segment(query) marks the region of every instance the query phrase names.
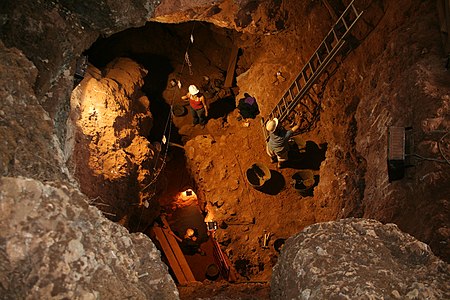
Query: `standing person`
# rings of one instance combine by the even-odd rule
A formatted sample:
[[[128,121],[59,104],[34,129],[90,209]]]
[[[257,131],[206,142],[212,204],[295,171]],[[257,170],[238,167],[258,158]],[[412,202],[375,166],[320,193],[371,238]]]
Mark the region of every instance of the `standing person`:
[[[278,168],[284,168],[285,164],[288,159],[289,144],[288,142],[293,133],[299,129],[299,125],[293,126],[291,130],[287,130],[281,126],[277,126],[279,125],[278,119],[274,118],[266,123],[266,129],[269,134],[268,140],[266,148],[267,154],[271,157],[271,161],[274,162],[278,161]]]
[[[199,124],[203,126],[206,124],[206,119],[208,115],[208,110],[204,96],[200,93],[198,88],[194,85],[189,85],[189,92],[185,95],[181,97],[184,101],[188,99],[190,104],[190,108],[193,118],[193,125]]]

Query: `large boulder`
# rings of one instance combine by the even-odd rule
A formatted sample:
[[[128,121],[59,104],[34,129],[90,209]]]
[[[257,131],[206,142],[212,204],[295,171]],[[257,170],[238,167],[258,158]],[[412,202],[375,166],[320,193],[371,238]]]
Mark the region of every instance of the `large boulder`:
[[[63,184],[44,184],[33,179],[2,177],[0,181],[0,213],[2,220],[0,227],[0,294],[2,299],[121,299],[125,298],[136,299],[178,299],[178,292],[165,264],[161,261],[159,252],[151,241],[142,234],[130,234],[123,226],[107,221],[95,207],[89,206],[84,195],[77,190]]]
[[[274,269],[271,281],[271,299],[450,299],[450,269],[448,265],[436,257],[431,251],[429,246],[402,232],[393,224],[384,225],[377,221],[364,219],[344,219],[339,221],[315,224],[308,227],[297,235],[287,240],[277,264]]]

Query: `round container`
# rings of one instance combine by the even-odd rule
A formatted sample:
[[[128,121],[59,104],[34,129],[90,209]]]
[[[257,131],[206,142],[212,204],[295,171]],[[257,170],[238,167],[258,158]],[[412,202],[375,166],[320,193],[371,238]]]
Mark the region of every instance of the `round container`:
[[[314,175],[312,171],[308,170],[303,170],[297,172],[292,176],[294,189],[302,196],[309,196],[312,188],[314,186],[315,182]]]
[[[219,277],[220,271],[218,267],[215,263],[211,263],[213,264],[208,265],[205,276],[208,280],[215,280]]]
[[[285,240],[287,239],[281,238],[274,240],[274,244],[273,246],[275,250],[276,250],[279,254],[281,250],[285,243]]]
[[[262,187],[266,181],[267,182],[271,178],[271,174],[269,168],[265,165],[261,163],[256,163],[247,169],[246,173],[246,177],[249,184],[253,187],[257,189],[262,188]]]

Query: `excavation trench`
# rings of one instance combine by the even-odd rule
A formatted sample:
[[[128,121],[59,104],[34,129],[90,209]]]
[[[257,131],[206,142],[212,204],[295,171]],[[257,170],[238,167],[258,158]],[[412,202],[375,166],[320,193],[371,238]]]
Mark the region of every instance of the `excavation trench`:
[[[74,123],[75,141],[73,160],[76,165],[75,174],[84,193],[91,197],[91,204],[96,206],[109,218],[125,226],[131,231],[140,231],[149,235],[164,255],[164,246],[152,229],[155,225],[164,228],[169,225],[172,233],[182,238],[188,228],[195,229],[203,253],[186,255],[188,261],[196,280],[203,281],[214,265],[213,245],[205,226],[205,196],[198,188],[187,165],[184,144],[196,136],[205,133],[204,128],[192,127],[192,118],[188,111],[189,103],[180,99],[189,84],[197,84],[209,103],[209,119],[224,120],[235,108],[234,89],[223,88],[231,38],[226,33],[208,24],[192,22],[187,24],[168,26],[150,22],[143,28],[128,30],[106,39],[100,39],[84,54],[90,65],[80,73],[84,76],[78,79],[72,97],[72,119]],[[165,255],[163,259],[170,266],[169,256]],[[186,196],[186,191],[193,194],[194,198]],[[193,29],[197,26],[196,34],[193,40]],[[178,279],[172,267],[172,275]]]
[[[72,97],[72,117],[76,141],[73,160],[77,166],[74,172],[84,193],[91,197],[91,203],[99,208],[108,218],[125,226],[131,231],[141,231],[149,235],[165,254],[164,246],[153,227],[158,226],[164,231],[168,225],[172,233],[182,239],[187,229],[192,227],[198,234],[198,244],[202,252],[185,256],[197,281],[205,280],[207,271],[213,270],[218,256],[224,257],[228,266],[236,270],[243,279],[257,276],[266,281],[278,254],[272,243],[277,238],[288,238],[298,226],[286,230],[284,225],[278,223],[284,198],[293,202],[313,196],[313,190],[302,196],[296,191],[293,181],[298,170],[308,168],[318,185],[320,164],[325,158],[326,144],[299,137],[292,141],[289,168],[286,175],[268,162],[265,151],[258,148],[264,145],[259,128],[260,116],[253,118],[242,117],[236,107],[245,92],[238,89],[234,77],[245,72],[251,64],[251,55],[243,56],[243,51],[233,52],[233,40],[237,38],[237,33],[214,27],[210,24],[193,22],[176,25],[149,23],[141,28],[128,30],[97,41],[85,52],[90,64],[82,81],[75,87]],[[194,125],[188,102],[181,99],[190,84],[197,85],[208,103],[209,112],[207,126]],[[248,171],[254,163],[264,165],[269,175],[263,185],[255,186]],[[300,212],[306,204],[299,201],[297,209],[309,224],[311,211]],[[274,214],[268,219],[264,210],[269,201],[274,203]],[[205,221],[217,221],[218,230],[206,231]],[[229,65],[234,60],[236,71],[227,79]],[[186,196],[186,191],[194,191],[195,199]],[[278,199],[272,199],[283,191],[289,192]],[[263,253],[253,254],[255,244]],[[165,255],[166,263],[170,266],[169,256]]]

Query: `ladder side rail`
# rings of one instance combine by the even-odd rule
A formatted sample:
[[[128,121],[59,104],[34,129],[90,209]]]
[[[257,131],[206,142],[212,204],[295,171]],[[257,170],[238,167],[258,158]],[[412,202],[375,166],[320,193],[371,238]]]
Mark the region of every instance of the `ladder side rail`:
[[[303,98],[306,93],[318,77],[324,70],[326,68],[342,47],[344,44],[344,40],[353,27],[359,19],[363,13],[362,10],[357,16],[353,22],[351,23],[346,31],[338,41],[338,42],[324,60],[322,64],[320,64],[318,68],[307,81],[306,85],[302,88],[302,92],[299,93],[296,100],[292,101],[287,110],[280,115],[279,122],[283,121],[294,107],[299,103],[299,99]],[[316,53],[320,48],[321,44],[311,58],[313,58]],[[340,16],[342,17],[345,12]],[[328,36],[323,40],[325,41]],[[334,31],[332,29],[330,32]],[[349,6],[354,2],[352,2]]]
[[[334,57],[344,44],[340,42],[348,35],[348,34],[364,12],[356,13],[357,10],[353,4],[355,0],[352,0],[338,19],[334,24],[320,45],[316,49],[307,62],[303,67],[299,74],[291,85],[284,91],[283,96],[290,92],[290,89],[295,85],[297,80],[302,76],[305,78],[306,84],[299,93],[296,100],[292,101],[289,105],[289,109],[282,111],[278,110],[279,118],[281,122],[286,116],[287,116],[291,109],[297,105],[299,100],[307,93],[302,90],[309,90],[316,78],[322,73],[326,66],[330,63],[330,59]],[[328,48],[326,42],[330,36],[335,35],[335,31],[334,27],[339,23],[350,10],[350,8],[355,12],[356,16],[352,23],[346,27],[345,33],[338,39],[336,35],[337,42],[332,48],[323,62],[318,67],[315,72],[310,66],[310,65],[317,53],[321,48],[324,43],[328,51]],[[274,108],[269,114],[273,116],[278,114],[274,113],[284,99],[281,99]],[[309,68],[313,71],[309,78],[307,78],[302,74]]]
[[[294,82],[297,81],[298,77],[303,76],[303,74],[308,68],[312,70],[313,73],[315,73],[314,72],[310,66],[313,59],[316,55],[316,54],[320,49],[324,42],[326,47],[327,46],[325,41],[329,39],[330,36],[335,35],[335,32],[334,27],[343,19],[344,15],[348,12],[350,7],[353,7],[353,2],[356,0],[353,0],[347,7],[345,10],[338,19],[333,25],[326,36],[310,57],[306,63],[301,70],[299,74]],[[283,96],[288,93],[289,89],[295,84],[291,84],[283,93]],[[354,24],[358,18],[356,18],[354,22],[349,26],[344,35],[349,31]],[[338,44],[339,43],[336,43],[328,54],[329,55],[335,49]],[[332,38],[335,39],[339,42],[340,39],[343,39],[336,36]],[[313,74],[312,74],[311,73],[311,77],[307,79],[305,77],[305,81],[309,81]],[[275,107],[271,112],[271,114],[275,111]],[[280,100],[279,102],[276,104],[279,104]]]
[[[293,109],[297,106],[299,102],[306,94],[312,86],[316,80],[323,72],[342,47],[345,43],[342,39],[337,46],[339,46],[333,49],[332,53],[330,53],[324,61],[324,63],[320,65],[319,69],[317,71],[310,79],[307,83],[294,101],[290,104],[288,109],[280,116],[279,121],[282,122]]]
[[[303,74],[303,72],[307,69],[309,61],[305,64],[301,70],[299,74],[294,81],[283,93],[283,97],[287,94],[288,94],[291,88],[295,85],[296,81],[302,77],[304,77]],[[275,106],[269,114],[273,116],[276,115],[276,110],[282,99],[281,99]],[[309,79],[304,78],[306,83],[307,83]],[[299,93],[299,95],[301,91],[300,89]]]

